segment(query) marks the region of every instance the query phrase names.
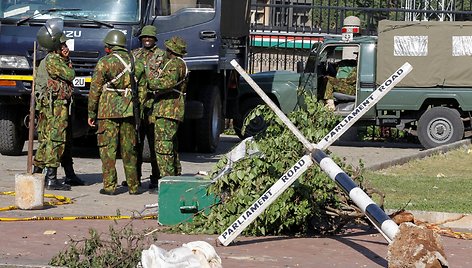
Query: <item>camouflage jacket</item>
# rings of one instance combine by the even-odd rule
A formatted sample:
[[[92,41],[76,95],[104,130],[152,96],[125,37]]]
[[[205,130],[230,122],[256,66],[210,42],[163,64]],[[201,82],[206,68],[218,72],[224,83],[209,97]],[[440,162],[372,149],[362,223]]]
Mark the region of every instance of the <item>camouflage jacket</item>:
[[[146,68],[146,74],[148,78],[148,91],[154,100],[151,117],[160,117],[183,121],[184,115],[184,107],[185,95],[188,78],[188,70],[185,62],[181,57],[171,58],[165,57],[158,69],[154,64]]]
[[[142,47],[132,50],[132,54],[134,55],[136,59],[142,62],[145,68],[149,68],[146,66],[152,66],[152,69],[156,70],[159,69],[165,55],[165,51],[161,49],[156,46],[152,47],[154,48],[148,49]],[[153,98],[152,94],[148,94],[148,90],[147,89],[142,97],[144,105],[143,106],[147,108],[151,108],[152,104],[152,98]],[[146,77],[148,76],[143,76],[143,79],[146,84],[146,88],[148,84]]]
[[[67,100],[71,98],[73,91],[72,81],[75,77],[75,72],[70,63],[70,60],[62,57],[58,54],[51,51],[41,62],[38,68],[35,79],[35,88],[39,101],[43,101],[45,105],[51,99]]]
[[[152,47],[154,48],[148,49],[142,47],[138,48],[132,50],[132,54],[134,55],[137,60],[139,60],[143,61],[144,65],[148,65],[147,64],[153,57],[157,58],[161,58],[160,62],[161,61],[165,53],[164,51],[156,46]]]
[[[88,117],[93,119],[118,118],[133,117],[133,109],[131,83],[129,72],[125,71],[124,65],[117,56],[122,58],[126,64],[130,64],[130,56],[125,48],[114,46],[111,53],[101,58],[96,65],[92,79],[88,100]],[[145,82],[143,78],[144,74],[144,64],[139,60],[135,62],[135,76],[137,81],[139,97],[141,104],[144,100],[145,88]],[[119,76],[124,70],[124,74]]]

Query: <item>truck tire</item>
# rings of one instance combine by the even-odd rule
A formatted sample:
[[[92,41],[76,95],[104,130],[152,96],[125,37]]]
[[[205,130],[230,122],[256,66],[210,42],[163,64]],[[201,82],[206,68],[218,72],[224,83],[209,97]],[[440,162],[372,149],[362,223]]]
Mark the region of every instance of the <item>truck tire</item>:
[[[195,136],[196,122],[198,120],[185,119],[179,126],[177,134],[178,140],[178,150],[181,152],[195,152],[196,150],[196,134]]]
[[[196,125],[198,119],[203,118],[204,110],[203,103],[199,101],[191,100],[187,99],[185,105],[185,113],[184,120],[179,126],[177,135],[178,139],[178,150],[181,152],[196,152],[196,137],[195,133]]]
[[[215,152],[219,142],[219,137],[223,126],[222,105],[219,89],[216,85],[211,85],[204,88],[199,96],[200,101],[202,102],[204,107],[204,111],[203,118],[197,120],[196,124],[197,134],[196,143],[197,151],[203,153],[211,153]]]
[[[438,146],[452,143],[461,140],[464,134],[464,125],[458,111],[457,110],[444,107],[433,107],[425,112],[420,118],[418,122],[418,138],[420,142],[426,149],[433,148]]]
[[[15,156],[20,155],[22,152],[25,140],[25,136],[22,127],[22,123],[18,116],[17,109],[13,106],[8,106],[0,105],[0,153],[4,155],[8,155]]]
[[[234,129],[236,134],[242,139],[244,139],[248,137],[253,136],[267,129],[267,124],[262,116],[259,116],[250,121],[248,125],[246,126],[244,134],[242,132],[243,125],[245,120],[251,111],[259,105],[264,103],[262,99],[258,98],[253,98],[245,100],[240,106],[239,114],[234,121]]]

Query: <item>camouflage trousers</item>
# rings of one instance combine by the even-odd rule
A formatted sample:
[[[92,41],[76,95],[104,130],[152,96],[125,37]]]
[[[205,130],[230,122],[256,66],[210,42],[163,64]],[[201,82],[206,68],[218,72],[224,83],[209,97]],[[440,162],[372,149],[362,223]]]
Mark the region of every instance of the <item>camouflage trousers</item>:
[[[66,140],[68,143],[68,157],[72,163],[72,159],[70,155],[71,140],[70,136],[69,107],[64,100],[55,100],[51,111],[51,107],[41,107],[39,113],[39,117],[37,129],[38,133],[38,140],[39,144],[34,159],[33,164],[39,168],[52,167],[57,168],[59,166],[64,154],[66,147]]]
[[[326,89],[324,94],[324,98],[325,100],[329,99],[333,99],[333,92],[338,92],[343,93],[349,95],[355,95],[356,93],[356,77],[350,78],[352,77],[344,78],[337,78],[329,76],[327,78],[328,80],[326,85]]]
[[[137,168],[136,135],[134,120],[131,116],[126,118],[108,119],[98,119],[97,143],[102,163],[103,183],[103,189],[111,192],[116,190],[117,182],[116,160],[118,153],[118,148],[120,148],[120,152],[123,163],[126,179],[128,186],[129,192],[133,193],[137,192],[138,188]]]
[[[180,175],[182,170],[180,161],[177,149],[178,148],[177,141],[177,137],[178,121],[166,118],[157,118],[154,122],[154,129],[156,161],[160,172],[160,176],[173,176]]]

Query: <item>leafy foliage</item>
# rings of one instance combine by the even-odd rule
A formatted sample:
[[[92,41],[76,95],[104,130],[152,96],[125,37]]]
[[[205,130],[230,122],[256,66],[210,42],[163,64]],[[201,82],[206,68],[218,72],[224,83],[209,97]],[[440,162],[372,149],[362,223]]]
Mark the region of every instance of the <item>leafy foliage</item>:
[[[250,205],[276,182],[280,176],[296,163],[306,152],[302,145],[269,108],[261,104],[253,110],[246,120],[250,120],[257,116],[262,116],[268,124],[267,130],[263,133],[258,134],[255,138],[258,149],[262,152],[263,156],[246,158],[234,163],[232,172],[225,175],[218,180],[209,188],[210,192],[220,197],[221,203],[213,206],[209,214],[202,213],[195,216],[193,222],[179,225],[173,229],[181,232],[192,233],[221,233],[241,215]],[[317,166],[313,165],[251,224],[244,231],[246,235],[272,235],[332,233],[336,231],[351,219],[349,215],[355,210],[347,197],[340,192],[331,179],[320,170]],[[312,95],[304,95],[303,107],[297,109],[288,116],[309,141],[318,141],[323,137],[335,126],[339,119],[332,112],[328,111]],[[217,163],[216,170],[209,177],[213,176],[225,165],[227,160],[223,158]],[[352,170],[343,165],[339,159],[335,159],[348,173],[353,174]]]
[[[71,239],[67,248],[54,257],[48,264],[56,266],[62,266],[74,268],[105,267],[130,267],[128,268],[136,267],[141,258],[141,254],[142,250],[147,249],[152,242],[156,240],[156,237],[145,235],[146,231],[139,233],[136,232],[131,225],[118,230],[110,225],[108,234],[100,234],[94,229],[89,230],[90,238],[82,240],[75,240]]]

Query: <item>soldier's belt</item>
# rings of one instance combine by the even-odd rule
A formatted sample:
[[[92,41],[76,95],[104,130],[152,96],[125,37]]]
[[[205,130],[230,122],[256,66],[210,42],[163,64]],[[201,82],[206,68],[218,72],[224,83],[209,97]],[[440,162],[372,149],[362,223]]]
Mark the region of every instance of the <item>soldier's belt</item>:
[[[105,87],[103,88],[107,91],[117,92],[120,93],[124,92],[124,96],[126,97],[132,90],[131,88],[122,89],[118,89]]]

